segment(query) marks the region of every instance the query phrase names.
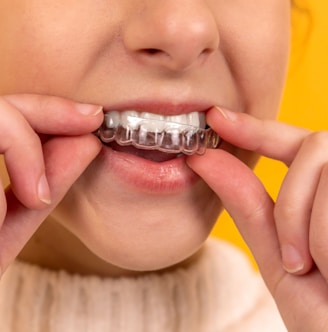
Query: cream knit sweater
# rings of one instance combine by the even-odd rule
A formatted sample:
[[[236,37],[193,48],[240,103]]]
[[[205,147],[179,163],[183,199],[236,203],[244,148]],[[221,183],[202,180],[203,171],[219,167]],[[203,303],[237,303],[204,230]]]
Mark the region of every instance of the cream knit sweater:
[[[4,275],[0,283],[0,332],[238,332],[275,332],[286,331],[275,306],[258,275],[253,271],[244,255],[227,243],[212,239],[208,241],[202,254],[192,266],[163,274],[155,274],[134,278],[104,279],[96,277],[85,277],[47,270],[21,262],[15,262]]]

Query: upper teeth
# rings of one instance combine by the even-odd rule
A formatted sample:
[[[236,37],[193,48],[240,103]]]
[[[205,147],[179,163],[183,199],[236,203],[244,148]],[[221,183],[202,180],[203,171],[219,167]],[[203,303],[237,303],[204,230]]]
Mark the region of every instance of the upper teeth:
[[[207,148],[216,148],[220,141],[218,136],[211,128],[206,129],[205,116],[203,112],[195,112],[188,114],[172,116],[159,115],[145,112],[138,112],[133,110],[123,111],[124,112],[112,111],[105,113],[105,120],[103,124],[97,132],[102,142],[107,143],[115,142],[122,146],[132,145],[136,148],[150,150],[157,150],[168,153],[183,153],[190,155],[195,153],[199,154],[203,154]]]
[[[206,125],[205,120],[205,113],[193,112],[188,114],[176,115],[167,115],[169,116],[155,114],[146,112],[139,112],[132,110],[128,110],[123,112],[113,111],[105,113],[105,120],[107,128],[115,128],[120,125],[124,127],[135,128],[142,128],[142,129],[150,132],[175,131],[181,132],[185,130],[198,129],[204,129]]]

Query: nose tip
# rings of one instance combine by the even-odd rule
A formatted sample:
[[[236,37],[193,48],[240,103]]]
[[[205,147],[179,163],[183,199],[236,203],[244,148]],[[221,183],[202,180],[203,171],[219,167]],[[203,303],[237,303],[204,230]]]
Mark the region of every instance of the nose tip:
[[[219,45],[219,34],[216,22],[212,14],[208,8],[201,8],[195,7],[186,9],[186,4],[176,3],[168,1],[158,11],[148,10],[141,16],[137,15],[129,22],[124,32],[124,39],[125,47],[140,59],[150,64],[165,67],[171,70],[186,70],[191,67],[201,63],[212,53],[218,49]],[[170,6],[169,3],[174,4]]]

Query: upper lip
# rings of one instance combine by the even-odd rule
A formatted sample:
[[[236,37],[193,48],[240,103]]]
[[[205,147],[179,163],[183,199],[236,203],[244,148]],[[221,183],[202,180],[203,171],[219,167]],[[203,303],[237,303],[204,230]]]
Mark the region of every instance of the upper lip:
[[[203,102],[195,102],[191,101],[185,102],[151,101],[149,100],[145,101],[141,101],[133,101],[108,105],[104,105],[104,112],[115,111],[121,111],[132,110],[140,112],[147,112],[156,114],[167,115],[175,115],[186,114],[194,112],[204,112],[213,106],[213,103]]]

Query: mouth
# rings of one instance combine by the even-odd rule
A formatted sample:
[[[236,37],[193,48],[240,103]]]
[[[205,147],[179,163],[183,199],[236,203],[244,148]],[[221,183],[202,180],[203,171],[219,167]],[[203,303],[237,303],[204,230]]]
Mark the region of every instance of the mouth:
[[[103,123],[96,133],[104,145],[110,146],[113,150],[129,153],[152,161],[159,162],[167,161],[185,155],[204,154],[207,148],[217,148],[220,142],[219,136],[210,128],[206,127],[205,112],[193,112],[185,114],[175,115],[164,115],[145,112],[140,112],[133,110],[118,111],[113,110],[105,112],[105,118]]]

